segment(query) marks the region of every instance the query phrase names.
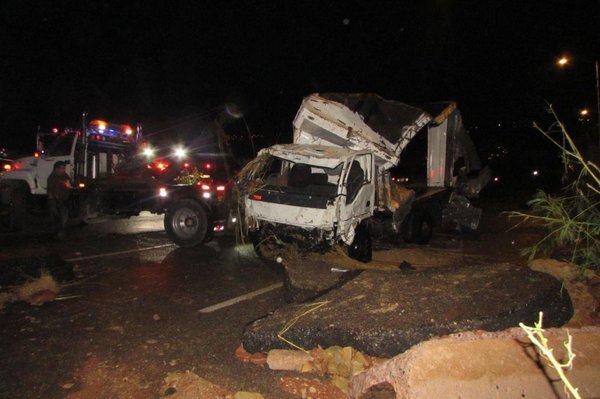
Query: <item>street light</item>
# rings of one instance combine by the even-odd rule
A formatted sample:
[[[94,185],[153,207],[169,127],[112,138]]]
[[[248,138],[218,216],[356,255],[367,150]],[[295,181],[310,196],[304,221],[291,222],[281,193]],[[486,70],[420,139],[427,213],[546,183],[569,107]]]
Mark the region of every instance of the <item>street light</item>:
[[[595,74],[596,86],[597,108],[597,113],[596,115],[598,131],[598,143],[600,148],[600,78],[599,63],[596,59],[595,63]],[[557,63],[561,68],[569,64],[570,60],[567,56],[563,56],[558,59]],[[587,109],[585,115],[582,110],[580,114],[584,116],[588,115]]]

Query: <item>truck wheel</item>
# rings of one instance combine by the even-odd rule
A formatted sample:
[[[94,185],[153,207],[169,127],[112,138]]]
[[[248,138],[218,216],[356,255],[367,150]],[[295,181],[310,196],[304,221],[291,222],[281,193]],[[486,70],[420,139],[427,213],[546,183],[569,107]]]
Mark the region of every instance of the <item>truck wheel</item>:
[[[208,227],[208,222],[206,213],[200,204],[193,200],[182,200],[173,204],[168,208],[164,218],[164,226],[168,236],[174,243],[181,247],[194,247],[204,242],[207,237]]]
[[[354,239],[352,243],[348,248],[348,255],[352,258],[364,263],[369,263],[372,259],[372,243],[371,236],[367,227],[365,224],[360,224],[356,229],[355,235]]]
[[[413,211],[408,214],[402,223],[401,230],[403,240],[408,243],[425,244],[429,242],[432,236],[433,230],[433,223],[431,215],[428,212],[420,210],[422,211]]]

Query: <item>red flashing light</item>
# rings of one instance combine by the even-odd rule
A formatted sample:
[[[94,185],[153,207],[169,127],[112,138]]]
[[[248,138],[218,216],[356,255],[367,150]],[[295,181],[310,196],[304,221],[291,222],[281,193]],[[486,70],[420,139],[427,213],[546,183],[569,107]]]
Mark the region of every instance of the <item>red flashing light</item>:
[[[224,185],[220,185],[216,187],[217,192],[218,191],[222,191],[221,192],[225,191],[225,187]]]
[[[128,125],[123,125],[123,130],[126,135],[132,135],[133,133],[133,129]]]
[[[255,200],[260,200],[258,201],[262,200],[262,195],[258,194],[253,194],[252,198]]]
[[[221,232],[224,231],[225,227],[224,225],[216,225],[213,227],[213,231],[217,232]]]

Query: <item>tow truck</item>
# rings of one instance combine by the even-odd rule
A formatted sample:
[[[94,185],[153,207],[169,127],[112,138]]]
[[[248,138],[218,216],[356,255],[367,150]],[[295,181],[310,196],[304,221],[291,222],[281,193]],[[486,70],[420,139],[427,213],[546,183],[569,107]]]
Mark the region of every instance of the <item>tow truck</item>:
[[[17,159],[0,177],[0,220],[3,230],[15,231],[37,229],[47,217],[47,178],[57,161],[66,162],[67,173],[71,176],[73,188],[70,195],[69,212],[71,219],[86,222],[113,217],[127,218],[138,215],[143,211],[164,215],[164,227],[171,240],[181,247],[195,246],[209,239],[213,234],[224,230],[226,211],[225,205],[226,183],[215,181],[212,171],[198,169],[198,160],[189,159],[184,149],[178,148],[168,157],[158,158],[149,144],[143,140],[141,123],[135,129],[130,125],[116,124],[97,119],[87,122],[87,114],[83,113],[81,128],[54,128],[49,131],[39,131],[36,136],[36,152],[31,156]],[[181,179],[186,175],[192,178]]]

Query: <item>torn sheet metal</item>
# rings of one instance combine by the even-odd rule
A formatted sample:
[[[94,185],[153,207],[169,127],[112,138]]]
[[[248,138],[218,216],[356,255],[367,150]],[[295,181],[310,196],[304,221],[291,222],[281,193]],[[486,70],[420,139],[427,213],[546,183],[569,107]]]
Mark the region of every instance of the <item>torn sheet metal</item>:
[[[261,150],[260,154],[268,154],[296,163],[300,163],[330,168],[335,168],[346,159],[350,158],[356,154],[369,153],[366,150],[358,151],[350,149],[320,145],[288,144],[280,144]]]
[[[373,152],[376,158],[376,164],[386,170],[398,164],[400,154],[411,138],[433,118],[421,109],[397,102],[385,100],[374,94],[359,94],[329,93],[324,95],[313,94],[304,99],[294,121],[294,143],[301,144],[317,144],[361,150],[367,149]]]

